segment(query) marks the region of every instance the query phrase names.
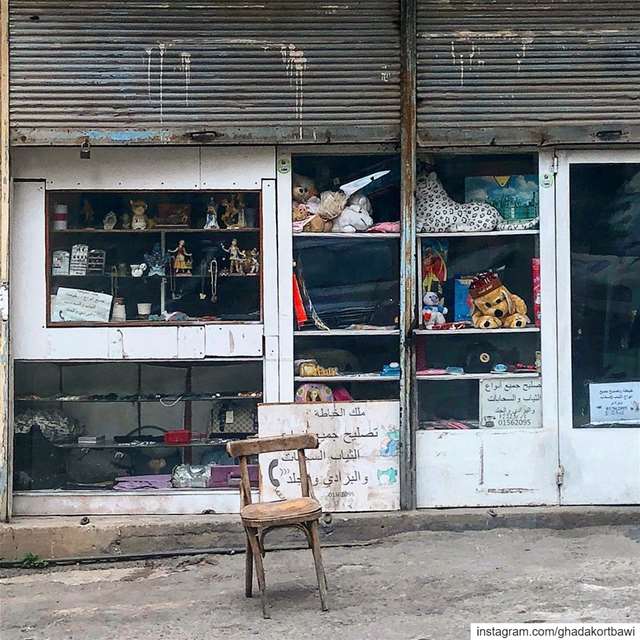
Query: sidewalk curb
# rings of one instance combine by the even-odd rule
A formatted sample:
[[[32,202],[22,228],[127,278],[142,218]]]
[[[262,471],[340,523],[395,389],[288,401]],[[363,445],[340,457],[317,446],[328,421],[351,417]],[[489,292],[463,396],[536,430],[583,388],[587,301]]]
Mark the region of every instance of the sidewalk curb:
[[[244,548],[244,535],[238,515],[224,515],[162,516],[91,516],[88,523],[81,525],[81,517],[20,517],[7,524],[0,524],[0,559],[7,561],[18,560],[31,553],[45,559],[104,556],[125,556],[129,554],[168,552],[212,548]],[[490,530],[501,528],[536,529],[572,529],[597,526],[640,526],[640,506],[623,507],[542,507],[451,509],[429,509],[406,512],[384,512],[325,515],[322,524],[322,540],[334,544],[369,541],[407,532],[457,532]],[[267,544],[298,544],[301,540],[297,530],[276,531],[268,537]]]

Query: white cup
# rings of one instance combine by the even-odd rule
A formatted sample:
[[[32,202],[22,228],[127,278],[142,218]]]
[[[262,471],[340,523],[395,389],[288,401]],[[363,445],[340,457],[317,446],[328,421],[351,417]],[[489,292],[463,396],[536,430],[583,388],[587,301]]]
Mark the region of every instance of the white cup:
[[[138,315],[142,317],[147,317],[150,315],[151,311],[151,303],[138,303],[137,306]]]

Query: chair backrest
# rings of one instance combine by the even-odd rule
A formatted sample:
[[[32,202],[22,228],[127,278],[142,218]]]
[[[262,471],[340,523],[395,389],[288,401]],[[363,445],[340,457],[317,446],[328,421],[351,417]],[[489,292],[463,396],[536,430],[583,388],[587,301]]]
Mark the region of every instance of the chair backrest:
[[[297,450],[300,477],[301,491],[303,497],[309,497],[313,493],[307,470],[304,450],[318,448],[319,442],[316,435],[307,433],[298,435],[287,435],[263,438],[255,438],[227,443],[226,449],[230,456],[239,458],[240,473],[241,475],[240,490],[242,507],[251,503],[251,493],[249,476],[247,464],[247,456],[273,452]]]

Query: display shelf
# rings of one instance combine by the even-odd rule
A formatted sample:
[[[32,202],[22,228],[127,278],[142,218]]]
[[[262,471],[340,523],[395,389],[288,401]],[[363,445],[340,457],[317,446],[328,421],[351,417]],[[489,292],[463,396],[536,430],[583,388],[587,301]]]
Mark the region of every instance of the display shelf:
[[[133,449],[156,448],[179,448],[183,449],[201,447],[217,447],[226,446],[227,443],[250,436],[258,435],[250,431],[250,433],[233,433],[234,437],[224,438],[214,438],[204,441],[201,440],[188,443],[177,443],[179,444],[160,442],[146,442],[142,436],[140,442],[124,443],[119,443],[112,441],[106,441],[101,443],[91,444],[68,443],[56,444],[54,446],[64,449]]]
[[[497,374],[487,373],[475,373],[453,374],[442,374],[434,375],[416,374],[416,379],[420,381],[440,381],[463,380],[484,380],[488,379],[525,378],[531,379],[541,377],[539,372],[514,373],[501,373]]]
[[[398,329],[366,329],[361,330],[339,329],[333,330],[298,330],[294,331],[294,337],[305,336],[311,336],[315,337],[320,336],[325,336],[329,337],[334,336],[367,336],[371,335],[378,336],[395,336],[400,334]]]
[[[303,232],[295,233],[292,234],[294,239],[299,238],[320,238],[343,239],[396,239],[400,238],[400,232],[378,233],[369,233],[363,232],[349,233],[317,232]]]
[[[327,376],[294,376],[294,382],[397,382],[400,380],[400,376],[386,376],[372,373],[366,374],[362,374]]]
[[[491,334],[498,335],[503,334],[526,333],[539,333],[541,328],[534,326],[529,326],[522,328],[510,328],[488,329],[471,328],[454,330],[442,330],[416,329],[412,332],[416,335],[428,335],[432,336],[447,335],[461,335],[484,334]]]
[[[234,394],[227,395],[215,394],[181,394],[127,395],[70,395],[70,394],[50,396],[24,395],[15,397],[15,402],[94,402],[107,403],[126,402],[130,403],[145,402],[176,402],[199,401],[225,401],[258,400],[262,399],[262,392],[250,392],[242,395]]]
[[[473,232],[421,232],[416,234],[416,238],[433,238],[444,237],[448,238],[463,237],[476,237],[499,236],[534,236],[539,235],[539,229],[528,229],[524,230],[509,230],[495,231]]]
[[[178,228],[155,227],[153,228],[135,230],[131,229],[101,229],[85,228],[52,230],[53,235],[64,234],[131,234],[136,235],[140,234],[161,233],[195,233],[212,234],[258,233],[261,229],[253,227],[251,228],[226,229],[208,229]],[[312,236],[318,234],[308,234]]]

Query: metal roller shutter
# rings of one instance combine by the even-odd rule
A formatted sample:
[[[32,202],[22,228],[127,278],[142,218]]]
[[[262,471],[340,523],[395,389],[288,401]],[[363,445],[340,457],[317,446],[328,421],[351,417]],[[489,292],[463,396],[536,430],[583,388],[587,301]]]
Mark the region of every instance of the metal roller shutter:
[[[395,0],[370,0],[328,3],[290,0],[251,3],[222,0],[187,1],[79,0],[10,0],[11,66],[11,121],[14,144],[58,143],[75,145],[88,135],[94,143],[115,144],[147,143],[264,142],[389,141],[399,139],[400,83],[399,1]]]
[[[417,46],[418,119],[419,141],[424,146],[525,143],[540,144],[640,140],[640,2],[633,0],[546,0],[539,2],[516,0],[419,0]]]

